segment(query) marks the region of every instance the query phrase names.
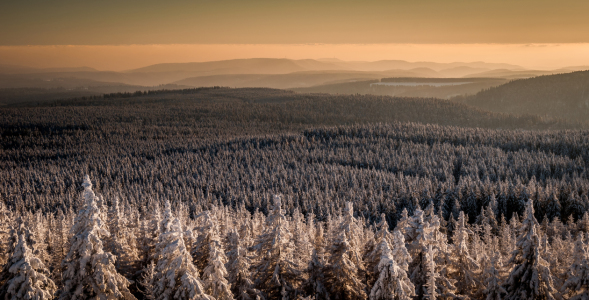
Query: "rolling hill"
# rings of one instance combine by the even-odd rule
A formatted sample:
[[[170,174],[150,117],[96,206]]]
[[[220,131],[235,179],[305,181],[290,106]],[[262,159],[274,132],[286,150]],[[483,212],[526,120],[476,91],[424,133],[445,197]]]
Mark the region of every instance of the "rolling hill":
[[[541,76],[532,78],[515,80],[502,85],[484,90],[472,96],[455,98],[469,105],[491,111],[516,114],[532,114],[585,122],[589,119],[589,71],[576,71],[578,72]]]
[[[411,62],[399,60],[388,60],[369,62],[353,62],[337,60],[323,60],[305,59],[299,60],[267,58],[255,58],[251,59],[239,59],[219,61],[184,63],[169,63],[157,64],[122,72],[108,71],[99,71],[88,67],[68,68],[51,68],[43,69],[11,65],[0,65],[0,74],[14,76],[11,80],[12,86],[4,83],[2,87],[44,87],[33,81],[38,80],[49,81],[59,78],[72,78],[104,82],[132,85],[153,86],[172,83],[191,78],[224,75],[279,75],[296,73],[298,77],[300,72],[339,72],[348,73],[352,72],[379,73],[379,76],[360,76],[360,78],[405,77],[455,77],[483,71],[499,69],[514,70],[523,70],[519,66],[504,64],[492,64],[480,62],[466,63],[459,62],[455,63]],[[307,84],[302,85],[294,84],[285,85],[265,84],[254,79],[240,79],[236,82],[253,81],[246,86],[277,87],[293,87],[310,86]],[[243,86],[235,84],[235,77],[226,77],[227,82],[218,82],[221,77],[215,78],[217,85],[232,86]],[[314,85],[326,83],[324,81],[318,82],[309,79]],[[212,78],[202,78],[198,80],[210,81]]]
[[[498,78],[471,78],[467,79],[459,78],[383,78],[380,80],[371,80],[353,81],[326,84],[309,87],[293,88],[292,90],[303,93],[355,94],[362,94],[381,95],[403,97],[418,97],[448,99],[460,95],[473,95],[482,90],[493,86],[497,86],[508,82],[504,79]],[[450,84],[436,86],[435,83],[453,83],[458,83],[455,85]],[[386,85],[387,82],[399,84]]]

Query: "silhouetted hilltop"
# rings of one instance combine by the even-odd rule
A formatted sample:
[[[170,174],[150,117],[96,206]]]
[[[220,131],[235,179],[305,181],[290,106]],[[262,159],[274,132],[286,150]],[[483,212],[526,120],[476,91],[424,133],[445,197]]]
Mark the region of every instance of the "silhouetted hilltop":
[[[205,75],[232,74],[283,74],[301,71],[316,70],[332,70],[345,69],[332,63],[313,60],[310,59],[302,60],[278,59],[272,58],[255,58],[251,59],[240,59],[217,61],[185,63],[166,63],[153,65],[128,71],[125,73],[141,73],[164,72],[186,72]]]
[[[515,80],[500,86],[490,88],[468,97],[458,99],[469,105],[496,112],[519,114],[531,114],[578,121],[587,121],[589,117],[589,71],[580,71],[570,73],[542,76],[526,79]]]

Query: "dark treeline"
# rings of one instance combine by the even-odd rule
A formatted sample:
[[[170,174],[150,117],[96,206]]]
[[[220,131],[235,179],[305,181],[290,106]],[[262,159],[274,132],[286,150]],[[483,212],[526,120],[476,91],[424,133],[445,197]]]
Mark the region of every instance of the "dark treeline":
[[[128,98],[142,96],[151,95],[151,96],[155,95],[176,94],[190,94],[197,93],[204,90],[215,89],[222,89],[223,87],[216,86],[209,88],[196,88],[186,89],[170,90],[164,89],[156,90],[140,91],[136,91],[132,93],[128,92],[123,92],[104,94],[103,93],[102,98],[108,99],[109,98]]]
[[[421,85],[376,85],[380,80],[360,81],[348,82],[327,84],[303,88],[292,88],[291,90],[302,93],[319,93],[342,94],[361,94],[382,95],[400,97],[418,97],[427,98],[450,99],[459,95],[472,95],[484,89],[504,83],[507,80],[499,79],[478,80],[472,81],[468,78],[452,79],[452,80],[441,78],[447,81],[436,78],[384,78],[379,82],[387,82],[384,80],[390,80],[389,82],[421,82],[425,83],[446,82],[461,82],[466,84],[441,86]],[[415,79],[411,81],[408,79]]]

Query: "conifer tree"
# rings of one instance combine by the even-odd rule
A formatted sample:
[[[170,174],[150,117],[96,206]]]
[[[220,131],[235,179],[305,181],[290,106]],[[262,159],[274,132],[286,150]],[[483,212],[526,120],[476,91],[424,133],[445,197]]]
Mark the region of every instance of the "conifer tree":
[[[145,219],[140,222],[140,226],[138,243],[138,247],[140,251],[139,257],[142,261],[142,265],[147,265],[154,260],[155,250],[156,245],[158,242],[159,235],[161,234],[161,228],[162,218],[161,211],[160,207],[158,203],[154,201],[150,206],[152,210],[149,210]]]
[[[303,283],[303,288],[307,295],[314,298],[316,300],[330,299],[328,290],[325,286],[325,274],[326,266],[324,242],[324,234],[323,227],[320,223],[315,230],[315,237],[313,242],[314,248],[306,272],[308,275],[308,279]]]
[[[290,230],[292,233],[292,242],[294,246],[293,261],[297,266],[298,269],[304,269],[308,265],[311,255],[313,247],[311,246],[309,234],[307,225],[305,222],[303,214],[302,214],[297,207],[293,213],[292,220],[292,229]]]
[[[423,210],[417,209],[414,214],[409,225],[407,232],[412,242],[408,244],[408,249],[412,259],[409,269],[410,278],[415,287],[417,299],[422,299],[428,295],[428,288],[426,285],[430,277],[429,273],[436,274],[435,278],[436,284],[436,293],[445,297],[457,297],[454,293],[455,288],[453,284],[454,280],[448,277],[446,266],[450,260],[450,254],[448,250],[448,246],[445,240],[446,236],[439,231],[439,221],[436,215],[427,218],[431,221],[425,219]],[[434,260],[435,272],[430,272],[426,255],[431,245],[432,249],[432,256],[435,254]]]
[[[568,296],[573,300],[585,300],[589,299],[589,247],[584,240],[584,234],[580,233],[575,243],[574,252],[574,259],[573,263],[570,267],[567,279],[563,286],[563,293]]]
[[[217,300],[228,300],[233,299],[233,295],[230,289],[230,285],[226,278],[228,275],[225,265],[227,261],[219,234],[219,226],[217,220],[206,213],[208,220],[204,222],[211,224],[209,235],[209,247],[207,264],[203,271],[203,275],[202,277],[206,293],[212,296]]]
[[[404,235],[398,230],[395,230],[393,234],[394,235],[392,249],[392,253],[396,263],[400,268],[408,272],[409,268],[409,264],[411,263],[412,259],[405,245]]]
[[[255,268],[255,283],[257,288],[265,294],[266,298],[271,299],[285,299],[292,298],[297,293],[298,283],[301,278],[300,270],[297,269],[297,265],[293,261],[293,249],[291,233],[288,228],[288,222],[285,217],[281,207],[281,200],[280,196],[274,196],[274,202],[270,212],[266,220],[266,225],[263,233],[257,239],[254,248],[257,254],[257,265]]]
[[[0,265],[4,265],[11,254],[9,242],[10,232],[14,220],[14,216],[12,211],[8,210],[4,201],[0,201]]]
[[[548,264],[540,255],[540,240],[537,232],[538,222],[534,216],[533,201],[528,200],[524,214],[525,218],[520,229],[520,234],[517,239],[516,248],[511,257],[508,264],[515,264],[504,285],[504,287],[507,293],[503,299],[554,299],[554,294],[558,292],[553,288],[553,279]]]
[[[435,256],[434,250],[431,245],[428,245],[427,249],[425,253],[425,268],[427,276],[425,284],[423,286],[424,290],[424,299],[433,300],[437,299],[438,295],[437,284],[440,274],[436,272],[436,267],[434,259],[434,254]]]
[[[456,280],[457,293],[465,295],[473,295],[479,287],[479,283],[474,273],[479,269],[479,264],[470,255],[468,247],[469,237],[473,235],[474,233],[466,227],[465,213],[461,211],[457,221],[457,227],[454,232],[453,243],[454,241],[451,259],[452,278]]]
[[[64,259],[62,265],[64,270],[63,275],[63,286],[60,299],[85,299],[91,297],[102,299],[112,298],[127,299],[136,299],[128,290],[129,281],[117,272],[114,266],[116,259],[112,254],[103,251],[103,239],[109,236],[106,225],[101,218],[101,213],[96,203],[97,198],[92,190],[92,184],[87,174],[83,184],[84,189],[83,196],[85,204],[76,217],[72,230],[71,246],[67,255]]]
[[[229,234],[228,242],[229,240],[228,264],[227,268],[228,272],[228,281],[232,288],[232,292],[236,300],[250,300],[255,299],[259,292],[253,288],[254,284],[251,278],[250,265],[251,267],[251,261],[248,256],[248,252],[241,239],[237,230],[233,229]]]
[[[210,211],[205,211],[200,214],[198,218],[200,221],[200,226],[196,227],[194,230],[198,235],[196,239],[195,245],[193,246],[192,255],[194,263],[199,270],[204,270],[208,264],[210,255],[210,246],[212,238],[213,231],[215,230],[213,222],[213,218]]]
[[[155,286],[153,292],[158,300],[164,300],[175,299],[182,300],[186,299],[195,300],[213,300],[214,298],[205,294],[202,282],[198,277],[199,273],[196,267],[192,262],[192,258],[186,248],[184,243],[182,227],[179,220],[172,215],[169,202],[166,202],[166,207],[162,224],[162,232],[159,237],[159,241],[156,246],[154,259],[156,259],[155,273],[153,282]]]
[[[378,265],[379,276],[371,290],[370,297],[371,300],[389,299],[402,300],[408,300],[415,296],[415,288],[409,279],[406,270],[399,266],[395,261],[395,259],[387,241],[382,239],[380,248],[382,255]]]
[[[376,226],[379,228],[376,234],[374,239],[370,242],[375,244],[370,252],[368,252],[364,260],[366,264],[367,268],[367,286],[372,287],[376,279],[380,276],[379,265],[381,259],[383,254],[384,249],[383,248],[384,244],[381,242],[385,241],[388,243],[393,241],[388,230],[388,225],[385,218],[384,219],[384,213],[381,217],[381,222]],[[390,248],[389,244],[386,246]]]
[[[587,211],[585,211],[582,218],[577,222],[578,224],[578,231],[579,231],[585,234],[589,234],[589,212]]]
[[[108,226],[110,235],[107,239],[107,248],[116,258],[115,266],[118,272],[128,277],[132,276],[137,270],[135,264],[139,259],[139,254],[136,248],[132,245],[135,239],[134,232],[127,227],[127,219],[124,213],[120,207],[118,197],[115,197],[108,213]]]
[[[410,237],[407,231],[408,230],[410,229],[410,217],[408,216],[408,212],[406,208],[404,208],[399,218],[399,221],[397,222],[395,230],[397,230],[403,234],[405,240],[409,243],[413,241],[409,240]]]
[[[49,271],[41,260],[34,255],[27,245],[24,235],[19,235],[16,246],[3,271],[0,277],[0,294],[6,299],[36,299],[40,300],[53,299],[55,293],[57,288],[53,281],[49,277]]]
[[[360,228],[356,219],[353,215],[354,211],[352,202],[347,201],[345,205],[342,217],[342,221],[338,229],[336,237],[340,233],[344,233],[349,244],[350,248],[350,258],[355,265],[362,276],[365,272],[365,268],[364,263],[362,259],[362,254],[363,246],[360,239],[362,235],[362,229]]]
[[[484,289],[482,293],[486,300],[499,300],[503,299],[503,295],[507,293],[501,284],[502,284],[501,275],[501,267],[502,269],[500,254],[496,253],[491,259],[491,261],[487,269],[483,272],[484,282]]]
[[[156,298],[155,291],[155,287],[156,283],[154,282],[155,278],[155,264],[153,261],[145,267],[142,273],[139,283],[143,288],[141,291],[147,300],[155,300]]]
[[[54,229],[49,233],[52,236],[51,253],[52,258],[50,263],[51,269],[51,275],[53,280],[58,286],[62,286],[62,273],[63,269],[61,264],[68,252],[70,247],[69,232],[71,228],[71,225],[67,216],[63,214],[64,213],[60,209],[55,220],[55,224]]]
[[[326,282],[326,286],[329,291],[330,296],[334,299],[345,299],[349,300],[358,299],[366,299],[366,294],[364,291],[365,286],[358,276],[358,272],[359,268],[355,265],[351,257],[354,255],[351,245],[348,242],[346,234],[342,231],[333,243],[330,250],[331,256],[330,255],[328,266],[325,273]]]

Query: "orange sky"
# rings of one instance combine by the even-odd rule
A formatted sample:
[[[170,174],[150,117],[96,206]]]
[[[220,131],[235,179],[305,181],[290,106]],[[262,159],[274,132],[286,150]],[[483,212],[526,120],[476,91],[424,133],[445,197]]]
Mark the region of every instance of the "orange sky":
[[[104,70],[123,70],[161,62],[184,62],[259,57],[311,58],[336,57],[345,60],[365,60],[398,59],[413,61],[476,61],[512,63],[531,68],[552,68],[573,65],[588,65],[589,21],[589,1],[577,0],[318,0],[279,1],[275,0],[111,0],[91,1],[69,0],[20,0],[16,1],[0,1],[0,63],[44,67],[89,66]]]
[[[0,46],[0,64],[12,64],[46,68],[51,67],[72,67],[87,66],[102,70],[113,70],[118,71],[136,68],[158,63],[173,62],[193,62],[256,57],[303,59],[310,58],[338,58],[344,60],[358,60],[371,61],[389,59],[395,59],[411,61],[460,62],[482,61],[514,64],[533,69],[552,69],[569,66],[589,65],[589,43],[581,44],[269,44],[248,44],[244,45],[228,44],[188,45],[132,45],[108,46]]]
[[[298,0],[294,1],[270,0],[111,0],[91,1],[69,0],[19,0],[15,1],[0,1],[0,45],[102,45],[133,44],[295,44],[318,43],[334,44],[425,43],[508,43],[513,44],[536,43],[570,43],[589,42],[589,1],[583,0],[351,0]]]

